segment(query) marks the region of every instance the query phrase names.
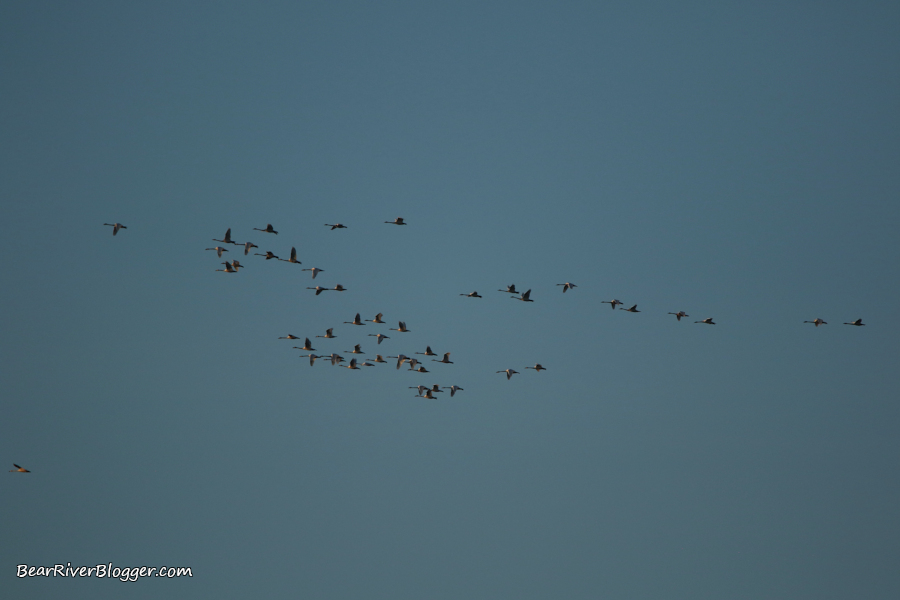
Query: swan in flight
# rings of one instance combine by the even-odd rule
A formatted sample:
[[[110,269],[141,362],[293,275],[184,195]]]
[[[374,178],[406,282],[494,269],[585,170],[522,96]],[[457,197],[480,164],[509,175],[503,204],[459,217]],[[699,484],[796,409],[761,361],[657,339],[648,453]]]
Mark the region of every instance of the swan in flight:
[[[241,265],[237,259],[236,259],[231,262],[232,267],[236,270],[236,271],[241,268],[244,268],[244,265]],[[226,264],[228,263],[224,263],[222,264]]]
[[[214,239],[211,241],[215,241],[227,244],[232,244],[237,245],[236,242],[232,241],[231,238],[231,229],[229,228],[226,232],[223,238],[224,239]]]
[[[390,339],[389,337],[379,333],[380,334],[369,334],[369,336],[372,336],[377,338],[377,344],[380,344],[383,340],[384,339]]]
[[[474,291],[468,294],[459,294],[459,295],[468,297],[477,298],[483,298],[476,292],[478,291]]]
[[[313,366],[316,359],[324,357],[320,356],[311,353],[307,355],[300,355],[300,357],[309,357],[310,361],[310,366]]]
[[[361,320],[360,315],[358,312],[355,316],[354,320],[350,322],[343,322],[346,324],[350,324],[363,326],[365,325]]]
[[[292,334],[288,334],[287,336],[283,336],[278,338],[279,339],[288,339],[293,340],[302,339]]]
[[[376,353],[376,358],[372,360],[374,360],[374,362],[379,363],[386,363],[386,362],[382,356],[383,355],[377,354]]]
[[[416,372],[423,373],[427,373],[429,372],[424,366],[420,366],[416,369],[412,369],[412,368],[409,370],[413,370]]]
[[[441,390],[439,386],[439,384],[433,384],[432,388],[431,389],[432,393],[443,393]]]
[[[426,346],[426,351],[423,353],[419,352],[415,352],[415,354],[419,354],[429,356],[437,356],[437,354],[432,351],[430,347],[431,346]]]
[[[567,290],[573,288],[577,287],[576,285],[568,282],[560,284],[555,284],[558,286],[563,286],[563,293],[567,292]]]
[[[316,294],[314,295],[319,295],[321,292],[326,291],[330,291],[328,290],[330,289],[319,286],[314,286],[316,287],[308,287],[305,289],[312,289],[316,290]]]
[[[271,224],[267,224],[266,228],[265,229],[253,228],[255,230],[268,233],[278,234],[278,232],[274,230],[273,226]]]
[[[683,311],[676,312],[678,313],[669,312],[666,314],[671,314],[676,316],[677,320],[680,321],[682,317],[687,317],[691,316],[689,315]]]
[[[864,322],[863,324],[861,318],[853,322],[846,323],[842,323],[845,324],[857,326],[865,326]]]
[[[526,367],[526,369],[533,369],[539,372],[542,370],[548,370],[544,367],[539,363],[538,362],[535,366],[531,367]]]
[[[382,320],[383,314],[384,313],[378,313],[373,320],[365,320],[368,322],[379,323],[383,324],[386,323]]]
[[[311,271],[312,273],[312,278],[315,279],[318,273],[323,272],[323,270],[318,268],[313,267],[313,268],[302,269],[302,271]]]
[[[14,463],[14,467],[16,467],[16,469],[12,470],[9,471],[11,472],[15,472],[30,473],[30,471]]]
[[[307,351],[315,351],[315,348],[311,347],[311,342],[309,338],[305,338],[305,345],[302,347],[293,347],[293,348],[302,350]]]
[[[511,369],[509,369],[505,370],[498,371],[495,373],[506,373],[507,378],[508,380],[511,378],[512,374],[518,374],[518,372]]]
[[[621,305],[625,304],[617,299],[615,299],[611,301],[601,301],[601,303],[610,303],[613,310],[615,310],[615,309],[617,305]]]
[[[425,394],[420,394],[414,397],[422,397],[422,398],[435,400],[438,399],[434,397],[432,393],[432,390],[428,389],[426,389],[424,393]]]
[[[353,354],[365,354],[361,349],[361,344],[357,344],[354,346],[354,350],[350,351],[345,351],[345,352]]]
[[[453,397],[457,391],[460,391],[464,389],[456,385],[453,385],[448,387],[444,385],[444,389],[450,389],[451,397]]]
[[[212,248],[208,248],[205,250],[213,250],[217,252],[218,257],[221,257],[223,252],[227,252],[229,250],[228,249],[221,247],[217,246]]]
[[[117,235],[118,231],[121,229],[127,229],[127,227],[119,223],[109,224],[111,223],[104,223],[105,226],[112,226],[113,228],[113,236]]]
[[[695,323],[699,323],[710,324],[715,325],[716,324],[713,320],[713,318],[707,318],[700,321],[695,321]]]
[[[399,328],[395,329],[393,328],[389,328],[389,330],[394,330],[400,332],[409,332],[412,330],[408,330],[405,323],[405,322],[400,321],[402,322],[399,322]]]
[[[346,287],[345,289],[341,284],[336,284],[336,286],[331,290],[334,291],[346,291]]]
[[[348,228],[344,225],[339,223],[335,224],[325,224],[325,226],[327,226],[331,227],[331,230],[342,228]]]
[[[350,362],[349,365],[344,366],[343,364],[344,368],[353,369],[360,369],[357,365],[357,361],[354,357]]]
[[[450,352],[446,352],[448,353],[444,353],[442,360],[432,359],[433,362],[438,362],[448,364],[454,364],[453,362],[449,360]]]
[[[804,321],[804,323],[812,323],[817,327],[822,324],[826,324],[828,323],[819,318],[816,318],[812,321]]]
[[[278,256],[274,255],[271,251],[266,251],[266,253],[265,254],[255,253],[255,255],[262,256],[264,256],[266,260],[274,259],[281,260]]]
[[[333,328],[330,328],[326,330],[326,334],[323,336],[316,335],[317,339],[319,337],[329,339],[335,338],[338,336],[333,335]]]
[[[631,307],[627,309],[623,308],[618,309],[623,310],[629,312],[637,313],[642,311],[637,310],[637,306],[636,304]]]
[[[249,250],[252,248],[257,248],[259,247],[251,242],[246,242],[243,244],[244,248],[244,252],[245,256],[249,254]]]
[[[423,385],[419,385],[417,386],[409,386],[408,390],[409,389],[416,389],[420,395],[425,393],[426,390],[429,390],[428,386]]]
[[[225,269],[216,269],[217,272],[236,273],[237,271],[230,262],[226,262],[225,263],[221,263],[225,265]]]
[[[519,296],[512,299],[520,300],[526,302],[532,302],[534,301],[530,299],[531,288]]]
[[[497,290],[499,291],[512,294],[516,294],[518,293],[515,288],[515,284],[510,284],[512,285],[508,285],[506,290]]]
[[[395,357],[389,356],[386,358],[395,358],[397,359],[397,363],[396,367],[397,371],[405,361],[409,360],[409,358],[403,354],[399,354],[399,355]]]
[[[333,366],[339,364],[339,363],[344,361],[343,357],[333,352],[330,356],[326,356],[322,358],[327,358],[331,360],[332,367]]]
[[[284,262],[288,262],[296,264],[302,264],[301,261],[297,260],[297,255],[295,247],[291,248],[290,258],[286,260],[284,259],[278,259]]]
[[[393,221],[387,221],[384,223],[399,225],[405,225],[408,223],[405,223],[403,218],[402,217],[398,217]]]

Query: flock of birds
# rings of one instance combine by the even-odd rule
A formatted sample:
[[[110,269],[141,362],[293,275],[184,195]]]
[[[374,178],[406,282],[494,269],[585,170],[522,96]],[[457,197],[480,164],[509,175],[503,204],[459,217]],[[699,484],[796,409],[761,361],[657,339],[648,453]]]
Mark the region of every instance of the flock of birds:
[[[353,370],[389,362],[384,358],[395,359],[397,371],[406,363],[410,372],[430,373],[419,359],[399,353],[395,356],[376,354],[374,358],[352,358],[348,364],[343,356],[335,352],[328,354],[316,354],[310,338],[305,337],[303,346],[292,347],[309,353],[299,356],[308,358],[311,367],[317,359],[325,359],[333,365]],[[240,242],[232,240],[230,227],[221,239],[212,239],[224,245],[205,249],[216,253],[219,258],[230,249],[225,246],[243,247],[243,256],[248,256],[251,250],[260,247],[250,241]],[[465,389],[457,385],[443,386],[435,384],[430,387],[424,385],[408,386],[418,392],[414,397],[438,399],[433,395],[449,388],[451,397]],[[525,302],[533,302],[530,289],[523,292],[517,291],[515,285],[511,284],[496,291],[511,294],[513,299]],[[289,258],[283,259],[269,251],[254,254],[268,260],[275,260],[296,264],[301,264],[297,257],[296,247],[292,247]],[[363,327],[365,323],[386,324],[380,312],[372,319],[363,320],[358,312],[353,319],[343,323]],[[222,262],[225,268],[215,271],[233,274],[245,267],[238,259]],[[610,305],[612,309],[635,313],[641,312],[636,305],[624,309],[624,303],[617,299],[602,302]],[[326,291],[347,291],[340,283],[331,288],[316,286],[307,288],[315,291],[316,296]],[[455,364],[449,359],[452,352],[445,352],[441,359],[431,358],[432,362],[443,364]],[[279,234],[271,223],[264,228],[253,228],[253,230],[275,235]],[[410,333],[405,322],[398,321],[398,327],[388,329],[400,333]],[[113,228],[113,236],[127,227],[120,223],[103,223]],[[317,267],[300,269],[309,272],[313,279],[325,270]],[[573,282],[555,284],[561,286],[563,294],[577,287]],[[818,327],[829,323],[818,317],[804,322]],[[510,368],[495,372],[506,374],[507,381],[520,372]],[[334,328],[328,328],[323,336],[317,334],[316,338],[335,339]],[[346,354],[363,355],[361,344],[355,344],[353,350],[344,350]],[[675,316],[678,321],[690,316],[684,310],[666,313]],[[432,351],[431,346],[426,346],[425,351],[413,354],[434,357],[440,355]],[[402,226],[407,225],[402,216],[384,223]],[[367,334],[376,338],[378,345],[390,337],[381,333]],[[476,291],[458,294],[470,298],[484,298]],[[324,224],[332,230],[348,228],[340,223]],[[539,372],[547,369],[539,363],[525,368]],[[707,317],[694,323],[715,325],[713,318]],[[31,473],[26,469],[14,463],[15,468],[9,472]],[[865,326],[860,318],[843,324],[855,326]],[[297,340],[302,339],[292,333],[277,339]]]

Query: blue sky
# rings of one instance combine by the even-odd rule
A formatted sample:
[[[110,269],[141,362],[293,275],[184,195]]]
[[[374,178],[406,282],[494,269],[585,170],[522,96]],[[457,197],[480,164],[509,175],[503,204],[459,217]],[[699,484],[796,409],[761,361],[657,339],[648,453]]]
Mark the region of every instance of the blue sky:
[[[0,154],[0,237],[4,242],[0,390],[4,403],[0,455],[33,471],[3,478],[0,577],[17,598],[102,598],[291,596],[329,598],[897,598],[900,551],[897,339],[900,122],[898,7],[891,3],[636,3],[165,3],[150,5],[32,2],[0,4]],[[319,354],[361,348],[373,353],[451,352],[452,365],[432,365],[424,376],[385,365],[353,371],[299,358],[288,333],[311,338]],[[192,579],[112,581],[16,579],[15,564],[191,566]],[[216,273],[222,261],[206,249],[227,230],[285,258],[295,246],[303,267],[247,256],[239,275]],[[454,399],[422,400],[409,385],[463,386]],[[514,302],[497,290],[509,284],[532,291],[533,303]],[[344,326],[358,311],[366,320],[381,312],[388,325]],[[613,297],[638,306],[639,314],[608,310]],[[306,286],[339,284],[348,290],[314,295]],[[128,225],[115,238],[105,221]],[[271,222],[278,236],[252,231]],[[411,333],[388,332],[402,319]],[[324,268],[315,281],[301,268]],[[316,339],[333,326],[337,340]],[[368,334],[390,335],[379,347]],[[556,283],[577,283],[565,296]],[[383,224],[401,215],[406,227]]]

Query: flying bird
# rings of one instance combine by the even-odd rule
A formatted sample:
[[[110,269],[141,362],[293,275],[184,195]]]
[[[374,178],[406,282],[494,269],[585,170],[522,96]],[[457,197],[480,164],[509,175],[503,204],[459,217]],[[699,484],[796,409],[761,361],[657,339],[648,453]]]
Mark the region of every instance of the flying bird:
[[[861,318],[853,322],[846,323],[842,323],[845,324],[857,326],[865,326],[864,322],[863,324]]]
[[[511,369],[508,369],[506,370],[497,371],[496,373],[506,373],[508,381],[511,378],[512,374],[517,374],[519,373]]]
[[[278,259],[284,262],[288,262],[296,264],[302,264],[301,261],[297,260],[297,255],[295,247],[292,247],[291,250],[290,258],[288,260],[282,259]]]
[[[631,307],[627,309],[621,308],[618,310],[624,310],[624,311],[636,313],[640,312],[642,311],[637,310],[637,306],[636,304]]]
[[[393,221],[387,221],[384,223],[399,225],[405,225],[408,223],[405,223],[403,218],[402,217],[398,217]]]
[[[497,290],[499,291],[512,294],[516,294],[518,293],[515,288],[515,284],[510,284],[512,285],[508,285],[506,290]]]
[[[477,298],[483,298],[476,292],[478,291],[474,291],[468,294],[459,294],[459,295],[468,297]]]
[[[409,332],[412,330],[408,330],[405,323],[405,322],[400,321],[402,322],[399,322],[399,328],[395,329],[393,328],[389,328],[389,330],[394,330],[400,332]]]
[[[416,354],[420,354],[428,356],[437,356],[437,354],[432,351],[430,347],[431,346],[426,346],[426,350],[424,353],[416,352],[414,353]]]
[[[534,301],[530,299],[531,288],[518,297],[513,298],[513,299],[520,300],[526,302],[532,302]]]
[[[382,356],[383,355],[377,354],[375,359],[372,359],[377,363],[386,363],[386,362]]]
[[[379,323],[383,324],[386,323],[382,320],[383,314],[384,313],[378,313],[373,320],[365,320],[368,322]]]
[[[444,385],[444,389],[450,389],[451,397],[453,397],[457,391],[460,391],[464,389],[456,385],[453,385],[448,387]]]
[[[311,342],[309,338],[305,338],[305,345],[302,347],[293,347],[293,348],[302,350],[307,351],[316,351],[314,350],[316,349],[311,347]]]
[[[326,291],[330,291],[328,290],[330,289],[319,286],[314,286],[316,287],[308,287],[305,289],[312,289],[316,290],[316,294],[314,295],[319,295],[321,292]]]
[[[671,314],[676,316],[677,320],[680,321],[682,317],[687,317],[691,316],[689,315],[683,311],[676,312],[678,313],[669,312],[666,314]]]
[[[345,289],[341,284],[336,284],[332,291],[346,291],[346,287]]]
[[[695,321],[695,323],[699,323],[710,324],[715,325],[716,324],[713,320],[713,318],[707,318],[700,321]]]
[[[238,271],[233,267],[232,263],[226,262],[223,263],[225,265],[225,269],[216,269],[217,272],[235,273]]]
[[[335,224],[325,224],[325,226],[327,226],[331,227],[331,230],[342,228],[348,228],[344,225],[339,223]]]
[[[338,336],[333,335],[333,328],[330,328],[326,330],[326,335],[322,336],[317,335],[316,338],[320,337],[328,339],[335,338]]]
[[[317,274],[321,272],[323,272],[323,270],[318,268],[313,267],[313,268],[302,269],[302,271],[311,271],[312,273],[312,278],[315,279]]]
[[[448,353],[444,353],[442,360],[432,359],[433,362],[438,362],[448,364],[454,364],[453,362],[449,360],[450,352],[446,352]]]
[[[345,351],[345,352],[353,354],[364,354],[364,353],[361,349],[361,344],[357,344],[354,346],[354,350],[350,351]]]
[[[221,257],[223,252],[227,252],[229,250],[227,249],[222,247],[216,246],[218,247],[208,248],[205,250],[213,250],[217,252],[218,257]]]
[[[245,256],[249,254],[249,250],[252,248],[258,248],[258,246],[250,242],[246,242],[243,244],[244,248],[244,252]]]
[[[222,243],[238,245],[233,241],[231,239],[231,229],[229,228],[226,232],[223,238],[224,239],[213,239],[212,241],[222,242]]]
[[[300,357],[309,357],[310,361],[310,366],[313,366],[316,359],[324,357],[320,356],[311,353],[307,355],[300,355]]]
[[[266,251],[266,253],[265,254],[255,253],[255,255],[264,256],[266,260],[274,259],[281,260],[278,256],[274,255],[271,251]]]
[[[357,361],[354,357],[350,362],[349,365],[348,365],[343,368],[354,369],[360,369],[357,365]]]
[[[244,268],[244,265],[241,265],[237,259],[236,259],[231,262],[232,267],[236,270],[236,271],[241,268]],[[226,264],[228,263],[224,263],[222,264]]]
[[[617,305],[623,305],[624,303],[616,299],[615,299],[611,301],[601,301],[601,303],[610,303],[613,310],[615,309]]]
[[[280,339],[286,339],[295,340],[300,339],[299,337],[291,334],[286,335],[288,336],[284,336],[277,338]]]
[[[828,323],[819,318],[816,318],[812,321],[804,321],[804,323],[812,323],[817,327],[822,324],[826,324]]]
[[[538,362],[535,366],[531,367],[526,367],[526,369],[532,369],[537,371],[538,373],[542,370],[548,370],[544,367],[539,363]]]
[[[15,472],[30,473],[30,471],[14,463],[14,467],[16,467],[16,469],[12,470],[9,471],[11,472]]]
[[[361,321],[360,315],[358,312],[355,316],[354,320],[350,322],[343,322],[346,324],[350,324],[362,326],[366,325]]]
[[[265,229],[253,228],[255,230],[264,232],[269,233],[278,234],[278,232],[274,230],[273,226],[271,224],[267,224],[266,228]]]
[[[117,235],[118,231],[121,229],[127,229],[127,227],[119,223],[109,224],[111,223],[104,223],[105,226],[112,226],[113,228],[113,236]]]
[[[377,344],[380,344],[383,340],[384,339],[390,339],[389,337],[379,333],[380,334],[369,334],[369,336],[373,336],[377,338]]]
[[[567,290],[572,288],[577,287],[576,285],[568,282],[560,284],[555,284],[558,286],[563,286],[563,293],[567,292]]]

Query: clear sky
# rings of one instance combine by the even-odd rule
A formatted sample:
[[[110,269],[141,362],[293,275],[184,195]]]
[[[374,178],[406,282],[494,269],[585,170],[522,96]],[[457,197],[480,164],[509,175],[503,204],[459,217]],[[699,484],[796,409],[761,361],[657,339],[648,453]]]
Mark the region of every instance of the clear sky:
[[[1,361],[0,596],[88,598],[573,599],[895,599],[900,596],[900,411],[898,298],[900,294],[900,6],[895,2],[153,2],[0,2]],[[16,565],[191,566],[193,578],[120,581],[16,578]],[[286,334],[312,338],[318,354],[345,353],[359,342],[367,356],[451,352],[452,366],[427,362],[428,375],[382,365],[355,371],[301,358]],[[229,252],[247,267],[231,276],[209,248],[227,230],[285,258],[295,246],[302,266]],[[408,386],[436,384],[465,390],[426,401]],[[345,326],[358,311],[367,320],[382,312],[387,325]],[[497,290],[513,283],[535,302],[516,302]],[[306,286],[339,284],[348,290],[314,295]],[[610,311],[613,297],[642,312]],[[333,326],[337,340],[314,338]],[[279,235],[254,232],[271,222]],[[315,281],[301,268],[324,268]],[[16,462],[31,474],[5,473]],[[390,332],[402,319],[412,332]],[[112,221],[129,227],[112,237]],[[401,215],[406,227],[383,224]]]

